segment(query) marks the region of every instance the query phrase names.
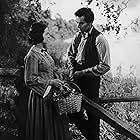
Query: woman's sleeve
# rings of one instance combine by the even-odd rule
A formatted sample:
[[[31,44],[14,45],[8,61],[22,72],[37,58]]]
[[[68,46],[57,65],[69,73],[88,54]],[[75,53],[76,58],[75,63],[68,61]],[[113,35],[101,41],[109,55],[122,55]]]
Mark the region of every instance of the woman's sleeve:
[[[38,71],[38,57],[34,54],[32,52],[32,54],[26,57],[25,62],[25,82],[28,87],[35,92],[40,95],[43,96],[47,87],[49,83],[49,80],[45,80],[39,76]]]

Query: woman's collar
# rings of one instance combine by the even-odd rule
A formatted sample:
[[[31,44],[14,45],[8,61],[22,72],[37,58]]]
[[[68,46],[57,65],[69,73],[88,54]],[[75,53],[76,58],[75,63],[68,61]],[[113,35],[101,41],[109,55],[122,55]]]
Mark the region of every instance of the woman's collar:
[[[40,53],[43,51],[41,50],[45,48],[41,47],[36,47],[36,45],[33,45],[32,50]]]

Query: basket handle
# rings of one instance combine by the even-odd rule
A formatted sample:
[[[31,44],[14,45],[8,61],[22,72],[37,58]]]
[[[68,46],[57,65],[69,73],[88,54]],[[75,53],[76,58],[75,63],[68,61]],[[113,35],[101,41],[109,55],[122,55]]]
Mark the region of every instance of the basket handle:
[[[81,90],[78,85],[73,82],[65,82],[69,84],[69,85],[73,85],[75,89],[76,86],[76,88],[80,93],[81,91]]]

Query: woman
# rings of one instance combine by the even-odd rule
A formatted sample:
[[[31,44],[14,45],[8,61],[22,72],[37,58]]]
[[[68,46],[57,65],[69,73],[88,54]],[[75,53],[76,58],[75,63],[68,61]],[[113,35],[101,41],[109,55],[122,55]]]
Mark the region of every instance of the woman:
[[[71,140],[68,129],[68,124],[65,115],[60,116],[56,111],[50,97],[53,92],[53,91],[48,94],[44,100],[43,96],[46,90],[49,85],[54,86],[59,86],[63,84],[63,81],[62,81],[58,79],[54,79],[54,75],[53,71],[54,65],[54,61],[47,51],[44,50],[44,46],[47,43],[50,36],[49,35],[47,26],[41,23],[34,23],[31,27],[31,28],[29,32],[29,39],[30,41],[33,45],[31,49],[29,51],[25,58],[25,81],[27,85],[31,90],[29,98],[28,109],[27,131],[27,134],[26,139],[29,140]]]

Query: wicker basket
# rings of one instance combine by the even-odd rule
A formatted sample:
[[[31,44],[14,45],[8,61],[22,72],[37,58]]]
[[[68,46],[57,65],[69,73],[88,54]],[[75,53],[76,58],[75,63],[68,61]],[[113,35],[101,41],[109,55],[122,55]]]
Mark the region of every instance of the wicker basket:
[[[62,114],[74,113],[79,112],[81,108],[82,94],[74,95],[74,94],[70,96],[59,100],[56,102],[57,106],[58,113],[61,115]]]
[[[64,98],[62,98],[56,101],[55,102],[57,110],[60,115],[63,114],[75,113],[80,111],[81,109],[82,96],[80,88],[75,84],[73,83],[69,83],[70,86],[77,91],[76,94],[73,93],[68,96]]]

